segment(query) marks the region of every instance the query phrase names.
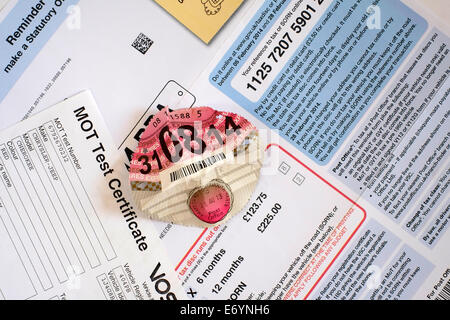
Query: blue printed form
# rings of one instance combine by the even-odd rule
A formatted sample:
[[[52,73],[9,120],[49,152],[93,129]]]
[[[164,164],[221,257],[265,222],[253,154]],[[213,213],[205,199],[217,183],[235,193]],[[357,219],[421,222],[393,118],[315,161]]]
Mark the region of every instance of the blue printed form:
[[[265,2],[210,75],[211,83],[270,127],[279,131],[279,134],[320,165],[326,165],[339,147],[367,110],[427,29],[427,21],[398,0],[303,0],[293,1],[274,0]]]
[[[60,26],[67,17],[68,13],[68,8],[72,5],[76,4],[80,0],[38,0],[34,1],[19,1],[0,24],[0,102],[2,101],[23,73],[43,47]]]

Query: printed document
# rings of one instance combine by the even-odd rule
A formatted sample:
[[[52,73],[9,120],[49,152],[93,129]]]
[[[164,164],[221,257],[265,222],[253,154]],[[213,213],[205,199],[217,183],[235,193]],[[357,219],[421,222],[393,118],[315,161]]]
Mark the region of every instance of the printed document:
[[[450,87],[449,26],[428,13],[427,9],[413,1],[378,1],[300,0],[296,1],[269,1],[256,3],[241,26],[189,90],[197,97],[196,105],[209,105],[242,114],[266,133],[266,163],[254,195],[245,209],[228,223],[219,227],[195,230],[170,224],[155,223],[172,259],[189,298],[250,299],[449,299],[450,275],[449,236],[449,143]]]
[[[127,173],[118,159],[117,152],[90,92],[86,91],[66,100],[23,122],[2,132],[0,136],[0,247],[2,259],[0,266],[0,294],[3,299],[148,299],[176,299],[185,295],[178,285],[168,280],[171,273],[165,252],[149,221],[139,219],[131,202]]]
[[[65,1],[68,6],[52,15],[53,6],[43,6],[38,12],[51,20],[26,51],[22,47],[38,25],[30,23],[24,32],[17,31],[23,19],[31,12],[31,7],[7,4],[3,12],[1,46],[9,51],[1,50],[0,87],[0,127],[4,128],[83,89],[90,88],[115,143],[119,146],[120,166],[126,168],[139,139],[152,114],[166,106],[174,109],[195,106],[206,106],[241,114],[257,126],[263,138],[265,161],[256,190],[245,208],[226,224],[211,228],[196,228],[151,221],[139,215],[139,226],[148,223],[154,227],[153,237],[161,239],[168,253],[169,264],[159,254],[146,260],[146,281],[168,279],[175,296],[176,279],[170,280],[169,267],[173,270],[189,299],[450,299],[449,212],[449,95],[450,90],[449,25],[435,16],[418,0],[292,0],[245,1],[208,48],[153,1],[136,1],[140,4],[125,10],[119,1]],[[18,159],[23,156],[14,138],[24,136],[22,131],[17,136],[5,136],[15,147]],[[116,238],[124,240],[131,235],[126,228]],[[135,240],[131,239],[128,255],[137,250]],[[126,18],[127,27],[110,22]],[[92,178],[104,179],[96,166]],[[124,219],[119,210],[116,216],[123,228]],[[102,273],[107,273],[117,265],[108,265]],[[5,298],[9,286],[0,285]],[[168,26],[163,33],[159,31],[161,22]],[[49,284],[45,277],[41,277],[42,286]],[[58,20],[58,13],[65,13],[64,19]]]

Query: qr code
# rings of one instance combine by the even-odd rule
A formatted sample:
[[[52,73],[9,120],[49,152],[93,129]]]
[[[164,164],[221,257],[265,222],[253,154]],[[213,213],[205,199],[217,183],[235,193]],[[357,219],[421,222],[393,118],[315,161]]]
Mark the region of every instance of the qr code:
[[[142,33],[140,33],[136,39],[132,44],[133,47],[137,50],[143,54],[145,54],[152,45],[153,43],[153,41],[144,34]]]

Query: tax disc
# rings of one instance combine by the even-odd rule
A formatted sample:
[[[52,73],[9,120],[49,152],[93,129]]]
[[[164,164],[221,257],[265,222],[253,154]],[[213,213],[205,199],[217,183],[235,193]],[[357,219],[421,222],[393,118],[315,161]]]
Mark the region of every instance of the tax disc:
[[[218,111],[207,106],[171,111],[167,108],[162,110],[154,116],[142,136],[130,164],[130,181],[135,204],[143,213],[152,219],[190,226],[210,227],[224,222],[243,209],[251,197],[259,178],[263,155],[256,127],[243,117],[234,113]]]

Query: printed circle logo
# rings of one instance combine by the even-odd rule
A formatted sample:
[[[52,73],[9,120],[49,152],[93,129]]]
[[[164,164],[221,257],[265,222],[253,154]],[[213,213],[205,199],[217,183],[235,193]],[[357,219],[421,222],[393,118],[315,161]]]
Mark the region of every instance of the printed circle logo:
[[[231,193],[223,182],[217,181],[217,180],[203,188],[198,188],[193,190],[188,200],[190,208],[196,217],[205,222],[212,224],[216,223],[224,219],[232,207],[233,197],[232,199]]]
[[[214,15],[218,13],[221,9],[221,5],[224,0],[201,0],[202,3],[204,7],[204,9],[207,15]]]

